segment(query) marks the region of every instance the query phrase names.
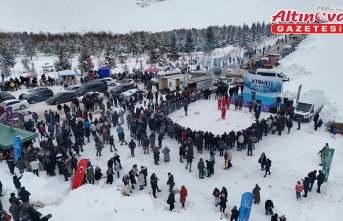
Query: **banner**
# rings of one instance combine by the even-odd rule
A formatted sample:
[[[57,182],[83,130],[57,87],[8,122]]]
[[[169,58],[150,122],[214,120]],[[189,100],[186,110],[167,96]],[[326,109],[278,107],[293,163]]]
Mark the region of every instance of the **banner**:
[[[13,149],[14,153],[14,161],[17,161],[19,157],[20,158],[22,157],[21,144],[21,138],[20,136],[16,136],[13,140],[14,150]]]
[[[250,214],[253,200],[253,194],[251,192],[247,192],[243,194],[241,199],[241,203],[239,215],[239,221],[248,221],[249,219]]]
[[[78,164],[77,170],[75,172],[73,181],[72,190],[76,189],[82,185],[87,166],[89,160],[87,159],[81,159]]]
[[[13,120],[13,113],[12,106],[11,108],[10,106],[6,108],[6,111],[7,121]]]
[[[276,103],[276,98],[282,91],[282,82],[283,82],[282,78],[276,77],[271,77],[253,74],[245,74],[244,77],[244,82],[243,99],[249,101],[252,99],[252,94],[256,95],[255,96],[255,100],[261,100],[261,104],[268,105],[270,105]]]
[[[326,147],[324,154],[324,159],[322,171],[325,177],[325,178],[324,182],[327,182],[331,166],[331,164],[333,156],[335,149],[327,148]]]
[[[299,100],[302,87],[302,85],[299,85],[297,96],[296,103],[298,103],[298,99]]]

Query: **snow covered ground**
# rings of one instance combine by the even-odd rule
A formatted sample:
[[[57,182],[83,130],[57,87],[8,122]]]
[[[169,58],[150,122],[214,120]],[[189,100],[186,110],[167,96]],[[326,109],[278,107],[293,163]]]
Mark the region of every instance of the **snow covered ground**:
[[[239,110],[235,111],[234,109],[234,105],[230,105],[230,110],[227,110],[225,120],[221,119],[221,111],[217,109],[217,100],[202,100],[192,104],[189,106],[187,118],[183,117],[185,116],[184,112],[180,111],[175,112],[169,115],[172,120],[177,123],[186,128],[189,127],[195,130],[211,131],[215,134],[221,134],[225,132],[229,132],[232,130],[237,131],[245,129],[255,122],[255,118],[253,113],[249,113],[249,108],[243,108],[240,112]],[[266,118],[270,116],[270,114],[262,112],[261,114],[261,118]]]
[[[33,1],[27,0],[0,0],[2,11],[0,15],[0,30],[9,31],[29,31],[37,32],[41,31],[52,32],[72,32],[101,31],[111,31],[115,33],[124,33],[143,30],[150,31],[160,31],[183,28],[203,28],[212,25],[242,25],[244,22],[249,25],[253,22],[260,21],[270,22],[271,15],[281,9],[295,9],[301,11],[316,11],[318,5],[326,5],[342,7],[342,1],[338,0],[311,1],[311,3],[305,2],[300,2],[296,0],[278,1],[269,0],[259,1],[243,0],[239,1],[221,0],[212,1],[206,0],[169,0],[143,8],[136,5],[136,0],[103,0],[100,2],[96,2],[89,0],[61,0],[57,1],[51,0],[37,0]]]
[[[137,187],[129,198],[122,196],[119,189],[122,185],[121,179],[115,179],[114,185],[105,185],[105,178],[95,185],[85,185],[75,191],[70,191],[70,182],[64,182],[62,176],[52,177],[46,177],[44,171],[39,179],[27,172],[22,180],[23,185],[32,193],[32,202],[43,202],[46,206],[39,210],[43,213],[52,213],[55,221],[74,219],[79,220],[96,220],[121,219],[132,220],[136,219],[149,220],[211,220],[215,220],[220,218],[219,208],[213,206],[212,188],[225,186],[228,190],[228,209],[240,204],[240,197],[243,192],[251,191],[256,183],[261,187],[261,205],[253,205],[251,216],[252,221],[269,220],[264,213],[264,201],[271,198],[275,205],[274,211],[280,214],[285,214],[288,220],[308,220],[315,221],[324,220],[330,214],[339,214],[343,201],[342,189],[343,179],[342,173],[343,165],[340,160],[343,156],[343,151],[340,147],[343,143],[343,138],[339,135],[335,140],[322,128],[314,132],[311,124],[303,124],[300,131],[293,129],[289,135],[269,135],[257,144],[252,157],[248,157],[245,151],[239,152],[232,149],[233,159],[233,168],[228,171],[224,170],[224,160],[216,154],[215,175],[199,181],[196,166],[199,158],[208,159],[210,154],[206,151],[202,154],[196,154],[193,163],[193,170],[190,174],[184,167],[186,163],[180,163],[178,155],[178,144],[173,140],[166,138],[163,142],[163,146],[167,145],[171,150],[171,162],[163,163],[163,155],[159,166],[153,165],[153,154],[145,155],[140,147],[136,147],[136,154],[134,158],[129,157],[129,148],[116,142],[116,146],[121,157],[123,166],[121,174],[126,173],[130,170],[133,164],[148,166],[149,176],[155,172],[160,179],[158,183],[163,192],[157,194],[158,199],[152,199],[150,185],[140,192]],[[218,132],[236,130],[238,124],[247,125],[251,122],[251,113],[229,111],[229,116],[237,116],[235,124],[221,124],[217,121],[219,113],[213,110],[216,105],[216,100],[202,101],[189,105],[190,116],[185,117],[182,109],[170,116],[182,125],[187,125],[193,128],[201,128],[204,120],[208,125],[207,129]],[[307,199],[296,201],[295,197],[294,186],[297,180],[304,178],[308,172],[315,169],[319,170],[319,157],[317,153],[326,142],[336,150],[333,160],[329,181],[323,185],[321,195],[312,190]],[[180,209],[177,196],[176,210],[180,213],[169,213],[166,202],[168,194],[167,172],[173,172],[176,184],[175,188],[179,189],[181,185],[185,185],[189,192],[185,210]],[[94,165],[98,165],[105,174],[107,160],[112,156],[107,145],[101,158],[95,157],[94,142],[86,145],[82,158],[89,158]],[[1,163],[0,168],[1,177],[4,187],[5,199],[14,189],[6,164]],[[272,160],[271,175],[264,178],[257,162],[262,151]],[[204,116],[189,123],[192,113],[200,104],[202,107],[201,111]],[[7,200],[3,200],[5,208],[9,207]],[[126,130],[126,140],[129,140],[128,134]],[[115,134],[114,128],[111,132]]]
[[[326,106],[325,104],[321,115],[324,121],[333,120],[340,122],[343,120],[343,98],[342,100],[343,89],[341,83],[342,78],[340,65],[341,61],[340,55],[337,47],[343,44],[343,39],[341,35],[309,35],[299,46],[295,51],[283,59],[281,61],[280,69],[291,78],[289,82],[284,83],[284,90],[289,90],[296,93],[300,84],[302,84],[302,94],[311,89],[319,89],[323,90],[327,99]]]

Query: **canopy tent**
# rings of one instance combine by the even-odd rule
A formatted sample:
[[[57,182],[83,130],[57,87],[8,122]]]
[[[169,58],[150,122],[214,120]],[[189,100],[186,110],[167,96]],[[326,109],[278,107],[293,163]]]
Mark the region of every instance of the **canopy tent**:
[[[65,70],[61,71],[58,71],[57,73],[59,78],[70,76],[74,76],[75,78],[76,74],[75,71],[71,70]]]
[[[110,72],[111,72],[110,68],[106,67],[102,67],[98,69],[98,73],[101,78],[108,77],[110,77]]]
[[[0,137],[0,148],[8,149],[14,146],[13,141],[16,136],[20,136],[21,138],[21,142],[25,142],[31,140],[36,137],[38,137],[37,133],[32,132],[24,130],[19,129],[14,127],[7,126],[3,124],[0,124],[0,132],[1,130]]]

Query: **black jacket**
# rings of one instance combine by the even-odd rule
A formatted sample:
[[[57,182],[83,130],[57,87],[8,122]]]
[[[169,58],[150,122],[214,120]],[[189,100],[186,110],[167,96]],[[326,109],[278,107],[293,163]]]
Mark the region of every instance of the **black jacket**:
[[[173,205],[175,202],[175,196],[173,192],[170,192],[169,196],[168,197],[167,202],[169,205]]]
[[[20,198],[22,201],[23,202],[29,202],[29,198],[30,194],[27,190],[21,190],[19,193]]]
[[[322,184],[324,182],[325,178],[324,174],[323,173],[319,173],[317,177],[317,180],[318,184]]]
[[[274,208],[273,203],[271,200],[266,200],[265,205],[265,209]]]

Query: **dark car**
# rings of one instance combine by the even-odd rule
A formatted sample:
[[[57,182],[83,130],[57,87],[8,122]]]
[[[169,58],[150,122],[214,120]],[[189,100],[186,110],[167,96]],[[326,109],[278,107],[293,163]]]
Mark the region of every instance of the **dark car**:
[[[11,94],[7,92],[0,92],[0,103],[6,100],[15,99],[17,98]]]
[[[110,92],[113,94],[123,93],[124,92],[131,89],[135,88],[136,87],[132,84],[127,84],[129,85],[118,85],[111,89]]]
[[[19,99],[25,99],[31,104],[42,101],[44,101],[50,97],[52,97],[54,95],[53,91],[48,88],[44,87],[42,88],[37,88],[37,89],[30,92],[29,94],[25,94],[20,96]]]
[[[108,88],[106,80],[95,80],[88,83],[81,85],[76,91],[76,95],[78,96],[82,96],[88,92],[104,92],[108,90]]]
[[[56,94],[52,97],[48,98],[46,101],[47,104],[51,105],[55,105],[71,101],[75,96],[75,93],[73,92],[67,91],[63,91]]]

